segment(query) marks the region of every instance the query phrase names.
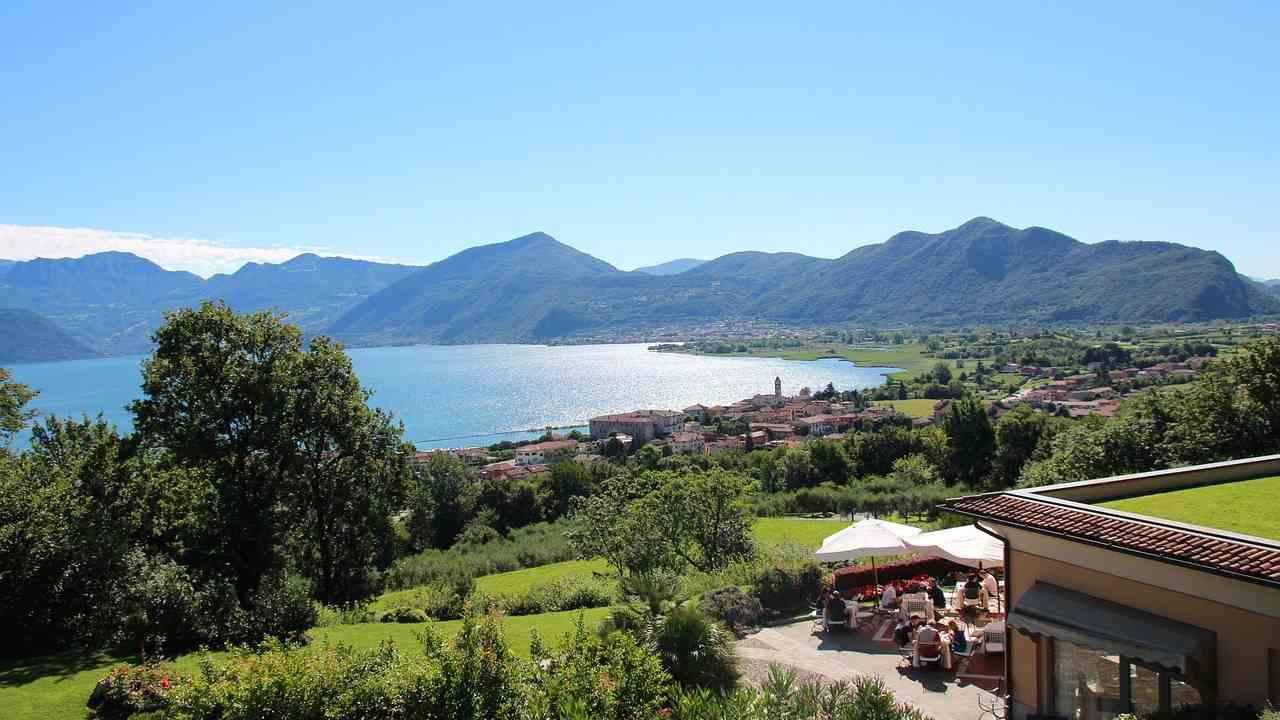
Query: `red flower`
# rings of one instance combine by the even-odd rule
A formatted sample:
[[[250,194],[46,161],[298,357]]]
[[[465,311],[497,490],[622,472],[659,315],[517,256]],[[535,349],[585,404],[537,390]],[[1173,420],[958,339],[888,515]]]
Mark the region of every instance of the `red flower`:
[[[170,683],[167,677],[161,677],[160,684],[162,688],[167,689],[170,687]]]

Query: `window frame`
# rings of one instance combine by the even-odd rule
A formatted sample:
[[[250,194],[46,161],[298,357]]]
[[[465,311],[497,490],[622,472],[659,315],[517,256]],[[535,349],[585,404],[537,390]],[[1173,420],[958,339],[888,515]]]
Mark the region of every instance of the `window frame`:
[[[1185,683],[1187,679],[1184,674],[1127,656],[1118,654],[1119,660],[1119,683],[1120,701],[1125,713],[1133,713],[1133,704],[1131,674],[1132,666],[1141,667],[1157,674],[1159,685],[1158,701],[1160,714],[1171,711],[1172,697],[1172,680],[1177,679]],[[1058,680],[1056,671],[1057,651],[1057,639],[1047,636],[1047,688],[1048,712],[1057,717],[1067,718],[1072,717],[1066,708],[1058,708]]]

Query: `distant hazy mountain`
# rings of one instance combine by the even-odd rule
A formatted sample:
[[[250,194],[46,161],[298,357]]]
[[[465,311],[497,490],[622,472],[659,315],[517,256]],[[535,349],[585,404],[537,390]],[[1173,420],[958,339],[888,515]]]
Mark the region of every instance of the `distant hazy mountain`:
[[[650,275],[663,276],[676,275],[693,269],[703,264],[708,261],[689,258],[681,258],[650,266],[636,268],[635,272],[642,272]]]
[[[986,218],[978,218],[941,234],[904,232],[831,261],[792,253],[735,252],[671,277],[624,273],[539,233],[508,242],[468,250],[408,277],[358,305],[331,327],[332,332],[354,342],[406,342],[535,341],[593,330],[752,317],[802,323],[973,323],[1019,321],[1070,322],[1125,320],[1191,321],[1280,311],[1280,304],[1237,274],[1221,254],[1169,243],[1111,241],[1089,245],[1045,228],[1016,229]]]
[[[5,364],[89,358],[100,356],[96,351],[71,336],[45,317],[28,310],[9,308],[0,308],[0,364]]]
[[[105,354],[128,354],[148,351],[150,335],[162,321],[165,310],[196,305],[204,299],[222,299],[238,311],[268,309],[289,312],[290,320],[309,332],[320,329],[373,293],[421,268],[303,254],[282,264],[249,263],[232,275],[217,275],[207,280],[187,272],[165,270],[152,262],[129,253],[107,252],[76,258],[48,259],[14,262],[0,267],[0,302],[41,313],[78,340]]]
[[[210,278],[200,293],[201,298],[222,299],[239,311],[274,308],[290,311],[290,321],[307,330],[318,330],[328,325],[337,317],[367,297],[422,268],[413,266],[388,264],[334,257],[323,257],[307,253],[280,264],[248,263],[231,275],[219,274]]]
[[[581,308],[583,285],[627,275],[607,263],[558,242],[544,233],[538,232],[502,243],[470,248],[408,276],[373,295],[336,321],[328,330],[337,337],[357,337],[363,342],[392,342],[428,339],[443,342],[460,342],[544,338],[564,335],[595,325],[593,315]]]
[[[1267,279],[1260,282],[1267,291],[1273,294],[1280,295],[1280,279]]]
[[[145,352],[165,310],[220,298],[239,311],[267,308],[288,312],[291,320],[310,333],[327,332],[352,344],[419,342],[533,342],[626,329],[651,329],[749,317],[798,324],[973,324],[1015,322],[1186,321],[1280,313],[1280,282],[1267,285],[1242,277],[1221,254],[1169,243],[1111,241],[1088,245],[1046,228],[1015,229],[985,217],[941,233],[902,232],[883,243],[859,247],[834,260],[791,253],[737,252],[667,275],[623,271],[541,233],[467,250],[424,268],[304,255],[280,264],[249,264],[232,274],[203,279],[189,273],[168,271],[147,260],[125,253],[103,253],[76,259],[22,261],[0,264],[0,303],[40,313],[79,343],[104,354]],[[29,319],[18,328],[37,328]]]

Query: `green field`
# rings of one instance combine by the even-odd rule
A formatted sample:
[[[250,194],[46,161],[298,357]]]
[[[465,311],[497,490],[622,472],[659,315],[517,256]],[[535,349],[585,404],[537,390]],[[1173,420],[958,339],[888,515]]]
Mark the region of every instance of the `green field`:
[[[931,399],[909,399],[907,400],[879,400],[872,403],[875,407],[891,407],[904,414],[914,418],[919,417],[928,417],[932,416],[934,405],[939,401]]]
[[[846,527],[850,524],[848,519],[815,519],[784,517],[758,518],[754,528],[754,537],[760,545],[773,546],[781,545],[789,542],[816,549],[820,547],[824,538]]]
[[[883,349],[873,349],[837,344],[817,344],[812,346],[793,348],[750,348],[747,352],[717,353],[717,355],[736,357],[765,357],[807,361],[829,358],[843,359],[863,367],[882,367],[899,368],[898,372],[887,374],[888,379],[899,380],[915,377],[929,370],[939,360],[924,355],[925,348],[920,345],[909,345],[889,346]],[[955,368],[955,361],[946,361]]]
[[[1278,476],[1161,493],[1099,504],[1104,507],[1176,521],[1272,539],[1280,540],[1280,477]]]
[[[546,585],[565,578],[595,573],[608,574],[612,571],[604,560],[574,560],[480,577],[476,579],[476,589],[490,596],[505,595],[509,596],[523,594],[536,587]],[[392,591],[379,596],[370,607],[378,613],[407,602],[411,604],[414,594],[419,591],[414,588]]]
[[[86,714],[85,704],[96,682],[116,663],[137,660],[98,654],[64,653],[25,660],[0,662],[0,718],[7,720],[81,720]],[[504,633],[515,653],[528,657],[531,631],[536,629],[544,641],[553,642],[573,630],[579,615],[591,629],[608,614],[609,608],[504,618],[502,624]],[[372,623],[319,628],[312,631],[313,642],[349,645],[361,649],[375,648],[384,640],[391,640],[406,648],[417,647],[417,636],[427,624],[392,624]],[[197,671],[199,654],[193,653],[178,658],[173,664],[181,672],[192,673]],[[447,636],[457,633],[462,621],[434,622],[437,632]]]

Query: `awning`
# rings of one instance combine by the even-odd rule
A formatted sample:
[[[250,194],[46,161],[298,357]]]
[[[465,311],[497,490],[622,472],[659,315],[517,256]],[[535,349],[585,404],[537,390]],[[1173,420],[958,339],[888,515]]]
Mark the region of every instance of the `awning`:
[[[957,563],[973,567],[1002,567],[1004,563],[1003,554],[1004,550],[1003,543],[972,525],[966,525],[957,527],[923,533],[904,539],[907,545],[925,554],[945,558]]]
[[[1214,658],[1216,635],[1211,631],[1106,600],[1042,582],[1037,582],[1019,597],[1007,619],[1008,625],[1032,636],[1045,635],[1083,647],[1122,655],[1179,671],[1190,678],[1199,675],[1204,662]]]

